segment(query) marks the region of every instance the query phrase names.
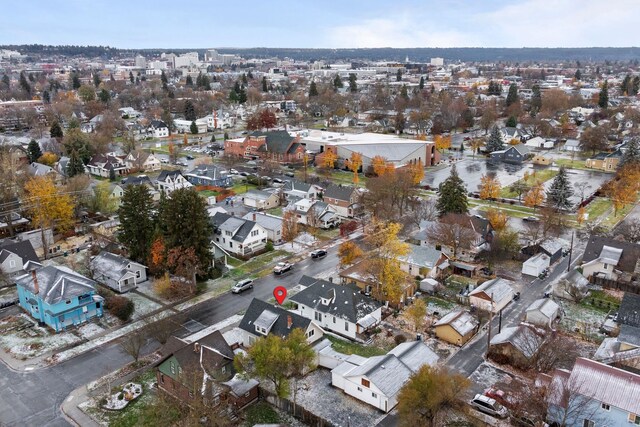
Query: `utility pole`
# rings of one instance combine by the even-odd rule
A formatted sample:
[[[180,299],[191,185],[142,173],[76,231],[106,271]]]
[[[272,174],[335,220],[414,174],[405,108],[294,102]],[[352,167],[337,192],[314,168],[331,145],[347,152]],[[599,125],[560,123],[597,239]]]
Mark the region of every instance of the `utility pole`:
[[[493,316],[493,293],[491,293],[491,301],[490,316],[488,326],[487,345],[486,356],[488,356],[490,346],[491,336],[491,332]]]
[[[501,333],[502,317],[502,310],[500,310],[499,315],[499,326],[498,333]]]
[[[570,248],[569,253],[568,261],[567,272],[569,272],[571,267],[571,263],[573,247],[574,237],[574,231],[572,231],[571,244]]]

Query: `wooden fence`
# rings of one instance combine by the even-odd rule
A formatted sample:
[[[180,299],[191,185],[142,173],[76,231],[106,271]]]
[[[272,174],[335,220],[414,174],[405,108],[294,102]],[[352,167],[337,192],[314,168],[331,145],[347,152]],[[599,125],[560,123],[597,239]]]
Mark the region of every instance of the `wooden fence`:
[[[590,276],[589,281],[594,284],[601,286],[606,289],[612,289],[619,290],[636,294],[640,294],[640,282],[622,282],[614,280],[594,276]]]
[[[295,418],[312,427],[334,427],[333,424],[321,417],[305,409],[299,404],[295,405],[292,401],[284,398],[280,398],[272,392],[262,387],[259,387],[261,397],[269,403],[283,411],[295,417]]]

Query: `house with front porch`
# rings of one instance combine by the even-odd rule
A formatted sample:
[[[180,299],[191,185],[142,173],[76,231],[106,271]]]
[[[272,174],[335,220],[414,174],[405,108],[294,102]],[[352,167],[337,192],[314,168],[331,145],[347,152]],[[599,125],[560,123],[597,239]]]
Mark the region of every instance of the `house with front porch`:
[[[275,189],[271,191],[267,190],[262,190],[252,189],[241,195],[242,201],[245,206],[259,210],[263,210],[275,208],[279,206],[281,201],[280,192]]]
[[[355,187],[351,186],[336,185],[332,184],[325,189],[322,195],[323,201],[335,209],[337,215],[343,218],[352,218],[361,215],[364,211],[362,201],[363,191]]]
[[[327,229],[337,226],[339,224],[340,220],[333,207],[324,202],[317,200],[305,199],[301,199],[286,208],[287,210],[291,210],[295,213],[298,223],[312,227],[318,228]]]
[[[122,293],[136,288],[138,284],[147,280],[146,266],[130,260],[122,256],[108,252],[103,251],[90,261],[90,269],[95,280],[105,285],[118,293]]]
[[[283,187],[283,191],[287,200],[307,199],[314,200],[318,199],[322,192],[322,188],[316,185],[303,182],[291,179],[293,180],[286,180]]]
[[[173,191],[185,188],[189,188],[193,186],[182,174],[179,170],[175,170],[171,171],[163,170],[161,172],[156,180],[156,184],[159,191],[167,195],[171,194]]]
[[[619,280],[630,281],[631,279],[640,275],[640,244],[616,240],[608,237],[592,235],[587,244],[582,260],[582,274],[590,280],[597,278],[616,281]]]
[[[267,241],[267,233],[265,229],[257,223],[253,221],[229,215],[218,211],[210,220],[213,227],[212,243],[224,251],[242,257],[250,257],[261,251],[265,248]]]
[[[157,171],[161,169],[161,161],[152,153],[144,151],[134,151],[125,156],[125,162],[129,170],[133,171],[150,172]]]
[[[40,323],[48,326],[58,333],[70,327],[79,325],[86,322],[95,317],[102,317],[104,300],[96,291],[96,282],[83,276],[64,266],[56,266],[50,265],[33,270],[26,274],[15,279],[18,293],[20,307]]]
[[[381,322],[382,304],[375,300],[362,294],[357,287],[350,285],[342,285],[304,275],[298,283],[306,288],[289,299],[297,305],[296,312],[302,316],[312,320],[320,327],[350,339],[354,339],[361,334],[373,328]]]
[[[283,219],[280,217],[261,212],[248,212],[242,219],[250,220],[257,223],[265,229],[267,233],[267,238],[274,243],[277,244],[282,242],[283,223]]]
[[[409,254],[398,257],[401,269],[412,277],[418,276],[434,278],[439,276],[442,271],[449,264],[444,262],[448,260],[446,255],[432,246],[421,246],[409,244]]]
[[[149,177],[145,175],[140,175],[136,176],[131,176],[124,178],[118,183],[114,187],[111,193],[111,197],[115,199],[120,203],[120,201],[123,196],[125,190],[128,186],[137,185],[142,185],[146,187],[151,195],[153,201],[159,201],[161,197],[160,192],[158,191]]]
[[[90,174],[105,178],[109,178],[112,170],[116,177],[126,175],[130,172],[124,156],[119,156],[114,153],[108,153],[106,154],[99,154],[92,157],[86,166]]]
[[[201,164],[194,167],[194,169],[187,173],[185,177],[192,185],[197,186],[229,187],[233,184],[232,179],[228,176],[227,172],[214,165]]]

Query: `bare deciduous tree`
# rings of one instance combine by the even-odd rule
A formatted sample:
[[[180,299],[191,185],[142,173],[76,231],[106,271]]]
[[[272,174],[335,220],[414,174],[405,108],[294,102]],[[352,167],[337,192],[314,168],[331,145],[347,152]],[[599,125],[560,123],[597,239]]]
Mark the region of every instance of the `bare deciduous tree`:
[[[464,248],[469,248],[476,239],[476,233],[468,227],[468,220],[465,215],[453,214],[448,214],[441,218],[440,222],[436,223],[427,229],[427,238],[433,245],[446,245],[451,251],[452,259],[456,259],[459,249]]]
[[[126,336],[120,344],[121,347],[125,353],[129,355],[133,358],[135,362],[138,362],[141,350],[146,340],[144,335],[139,331],[135,331],[130,334]]]

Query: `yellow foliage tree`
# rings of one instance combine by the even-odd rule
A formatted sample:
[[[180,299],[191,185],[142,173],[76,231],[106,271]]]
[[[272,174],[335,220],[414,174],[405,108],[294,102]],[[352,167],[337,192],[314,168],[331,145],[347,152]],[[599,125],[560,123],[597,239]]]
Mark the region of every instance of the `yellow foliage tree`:
[[[359,181],[358,171],[362,165],[362,156],[361,154],[357,152],[353,152],[349,160],[348,165],[349,169],[354,173],[353,182],[356,186],[358,185]]]
[[[509,141],[510,146],[511,145],[517,145],[521,143],[520,139],[514,138]]]
[[[376,155],[372,160],[372,166],[374,174],[378,176],[379,177],[385,175],[387,172],[387,159],[379,155]]]
[[[416,301],[406,310],[406,314],[413,324],[416,332],[422,329],[424,325],[427,312],[427,305],[423,299],[416,299]]]
[[[53,177],[49,176],[42,177],[32,177],[25,185],[25,200],[28,204],[28,210],[31,216],[32,225],[37,228],[42,228],[42,241],[45,252],[45,259],[48,249],[44,231],[46,228],[55,228],[61,232],[69,230],[74,225],[74,203],[72,197],[68,194],[63,194],[61,190],[55,186]]]
[[[340,245],[338,250],[338,254],[340,261],[341,266],[351,265],[359,258],[363,255],[363,251],[358,245],[351,241],[346,241]]]
[[[606,192],[611,199],[614,209],[614,217],[617,216],[619,210],[636,201],[636,192],[630,183],[624,180],[619,180],[617,181],[610,181],[606,188]]]
[[[484,200],[491,199],[495,199],[499,197],[500,193],[500,184],[498,180],[494,177],[487,175],[483,175],[481,178],[481,184],[479,185],[480,193],[480,198]]]
[[[532,187],[527,193],[524,198],[524,202],[525,206],[534,208],[534,209],[538,206],[542,205],[545,199],[545,195],[544,190],[542,183],[538,183]]]
[[[487,211],[487,218],[492,227],[497,231],[501,231],[505,229],[508,223],[508,218],[507,214],[503,211],[493,208],[492,208]]]
[[[336,153],[332,150],[328,150],[324,152],[322,159],[322,166],[325,168],[330,169],[334,169],[335,165],[336,160],[337,162],[337,157]]]
[[[577,211],[576,216],[576,220],[579,225],[583,225],[581,224],[585,221],[586,211],[584,206],[580,206]]]
[[[424,168],[421,160],[419,159],[417,163],[410,165],[409,169],[411,174],[413,184],[415,185],[419,185],[423,179],[424,177]]]
[[[451,147],[451,137],[449,136],[445,136],[437,135],[434,137],[434,141],[436,148],[440,151],[442,151]]]
[[[42,155],[37,161],[48,166],[53,167],[54,165],[58,160],[58,156],[55,154],[51,152],[46,152],[42,154]]]

